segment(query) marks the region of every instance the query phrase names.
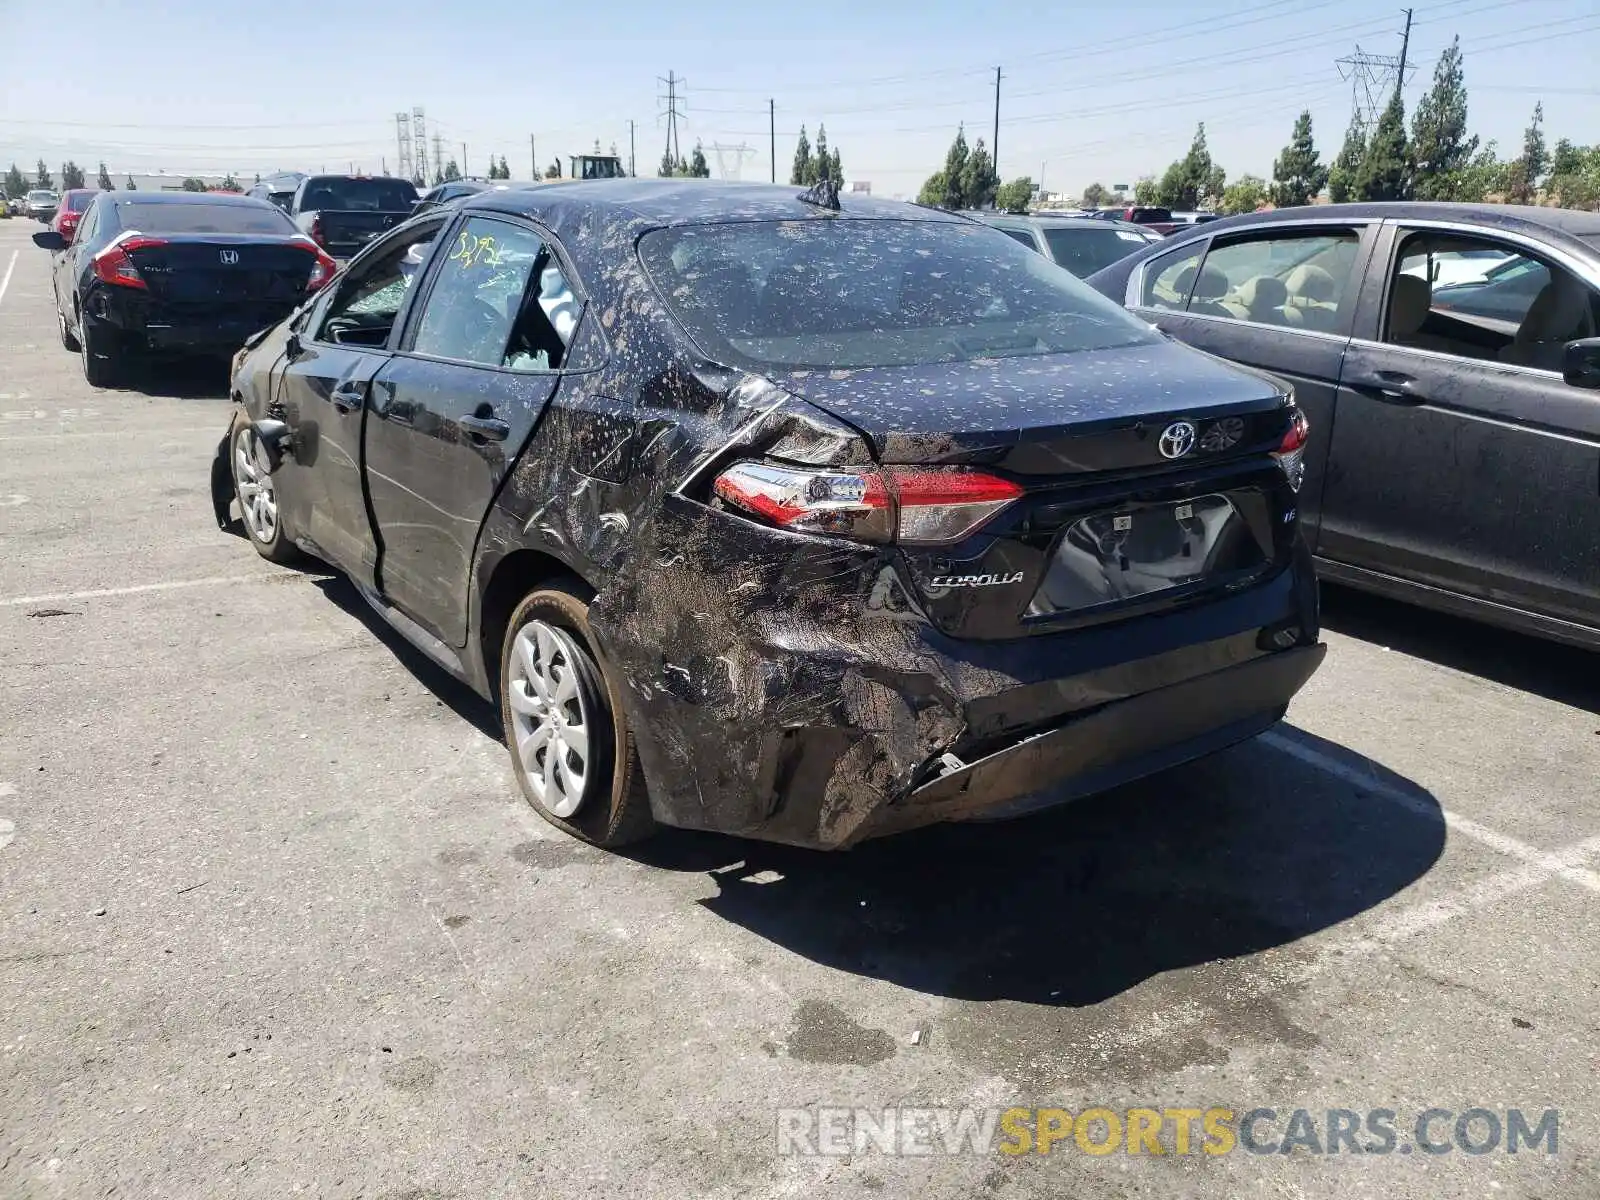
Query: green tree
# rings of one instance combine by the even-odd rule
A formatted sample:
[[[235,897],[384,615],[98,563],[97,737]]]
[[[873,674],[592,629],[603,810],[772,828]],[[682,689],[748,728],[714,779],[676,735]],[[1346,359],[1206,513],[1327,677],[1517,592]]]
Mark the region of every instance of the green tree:
[[[1563,137],[1557,141],[1550,159],[1550,174],[1554,176],[1581,174],[1585,166],[1588,148],[1575,146],[1569,139]]]
[[[1522,204],[1537,203],[1539,186],[1550,165],[1542,127],[1543,120],[1542,101],[1535,105],[1532,119],[1524,134],[1524,144],[1521,156],[1512,163],[1506,179],[1506,198],[1508,202]]]
[[[1000,181],[994,167],[993,160],[985,146],[984,140],[980,137],[973,146],[966,160],[962,175],[963,207],[974,209],[989,207],[994,201]]]
[[[1547,190],[1557,206],[1573,209],[1593,209],[1600,206],[1600,146],[1576,146],[1567,139],[1561,139],[1557,144],[1552,155]]]
[[[843,188],[844,179],[842,171],[842,163],[839,150],[836,146],[831,152],[829,175],[832,180],[839,188]]]
[[[455,159],[451,157],[448,161],[444,169],[442,178],[444,182],[458,181],[462,178],[461,171]]]
[[[101,191],[116,190],[107,170],[105,162],[101,161],[99,165],[97,185]],[[259,182],[259,175],[256,180]]]
[[[936,172],[925,181],[918,193],[917,203],[926,206],[944,207],[948,183],[945,171],[941,170]]]
[[[809,186],[809,182],[814,182],[815,168],[812,158],[811,149],[804,124],[802,125],[793,160],[790,183],[794,185]]]
[[[1225,172],[1210,156],[1203,122],[1200,122],[1187,154],[1169,166],[1151,192],[1153,204],[1177,210],[1193,210],[1208,202],[1214,203],[1220,200],[1225,188]]]
[[[1357,198],[1357,178],[1366,155],[1367,143],[1365,132],[1358,116],[1353,116],[1340,151],[1329,168],[1327,185],[1332,203],[1346,203]]]
[[[544,175],[544,179],[558,179],[562,177],[559,159],[555,159],[545,170]]]
[[[965,185],[966,169],[970,151],[964,135],[964,127],[958,127],[958,132],[947,155],[946,162],[942,171],[943,185],[940,199],[936,202],[942,207],[957,210],[966,206]]]
[[[39,188],[53,188],[53,180],[42,157],[37,163],[34,187]]]
[[[502,155],[500,161],[500,176],[502,180],[509,180],[512,178],[510,169],[506,157]]]
[[[3,186],[4,194],[9,198],[22,198],[29,189],[27,180],[14,161],[4,176]]]
[[[811,157],[809,172],[804,182],[807,186],[813,185],[821,180],[830,178],[832,160],[828,147],[825,126],[819,125],[818,135]]]
[[[241,186],[233,174],[230,171],[225,177],[220,186],[226,190],[234,192],[239,192],[243,190]]]
[[[1412,197],[1419,200],[1457,200],[1463,174],[1477,150],[1479,138],[1467,134],[1467,94],[1464,86],[1461,51],[1458,36],[1441,55],[1435,70],[1431,89],[1421,100],[1412,121],[1411,148],[1413,167]]]
[[[207,191],[207,186],[203,180],[197,177],[185,177],[181,184],[181,190],[188,192],[194,192],[198,193]]]
[[[710,169],[701,142],[697,141],[688,165],[688,176],[696,178],[710,178]]]
[[[1144,176],[1135,181],[1133,198],[1135,205],[1155,205],[1159,203],[1157,197],[1160,191],[1160,185],[1153,176]]]
[[[1460,202],[1483,202],[1493,195],[1501,194],[1505,191],[1509,165],[1499,160],[1497,143],[1491,141],[1477,152],[1472,159],[1458,174],[1455,199]]]
[[[1296,120],[1290,141],[1273,164],[1273,180],[1270,190],[1270,201],[1277,207],[1306,206],[1318,196],[1328,181],[1329,171],[1321,162],[1313,141],[1312,118],[1309,110],[1303,110]]]
[[[1126,206],[1129,199],[1127,192],[1123,190],[1117,190],[1112,192],[1105,198],[1107,203],[1112,206]]]
[[[1026,212],[1033,197],[1034,185],[1030,177],[1021,177],[1006,183],[998,188],[995,195],[995,204],[1000,211],[1018,213]]]
[[[138,189],[130,173],[126,178],[125,186],[125,190],[134,191]]]
[[[1082,196],[1082,208],[1091,209],[1100,207],[1107,202],[1109,193],[1103,184],[1095,182],[1084,189]]]
[[[1356,197],[1366,201],[1395,201],[1408,199],[1410,192],[1410,154],[1405,129],[1403,100],[1397,87],[1376,125],[1356,180]]]
[[[74,161],[69,160],[62,166],[62,184],[63,190],[80,189],[85,186],[85,173]]]
[[[1255,212],[1269,199],[1269,193],[1266,181],[1247,173],[1227,187],[1219,205],[1220,211],[1230,215]]]

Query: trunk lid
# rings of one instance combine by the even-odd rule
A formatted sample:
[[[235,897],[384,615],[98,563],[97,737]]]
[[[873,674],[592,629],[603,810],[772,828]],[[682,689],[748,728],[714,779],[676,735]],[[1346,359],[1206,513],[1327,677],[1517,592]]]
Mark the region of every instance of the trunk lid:
[[[1285,473],[1273,458],[1291,424],[1284,386],[1273,380],[1165,340],[1157,343],[1066,355],[777,376],[784,386],[863,432],[884,464],[964,465],[1006,477],[1025,489],[1021,497],[957,546],[902,548],[906,580],[935,625],[953,636],[994,639],[1027,636],[1143,615],[1245,586],[1287,564],[1293,549],[1295,501]]]
[[[272,322],[304,299],[316,256],[315,248],[306,240],[276,235],[202,234],[166,234],[152,240],[132,239],[128,256],[144,280],[156,319],[178,321],[221,318]]]

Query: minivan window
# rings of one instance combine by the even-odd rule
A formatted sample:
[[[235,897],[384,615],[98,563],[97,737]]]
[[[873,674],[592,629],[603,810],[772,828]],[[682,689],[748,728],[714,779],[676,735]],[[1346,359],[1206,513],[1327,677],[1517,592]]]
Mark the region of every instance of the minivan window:
[[[1148,327],[1047,259],[988,226],[908,220],[801,220],[745,222],[658,229],[640,239],[640,257],[654,282],[701,350],[713,358],[759,368],[898,366],[1065,353],[1155,342],[1158,336]]]

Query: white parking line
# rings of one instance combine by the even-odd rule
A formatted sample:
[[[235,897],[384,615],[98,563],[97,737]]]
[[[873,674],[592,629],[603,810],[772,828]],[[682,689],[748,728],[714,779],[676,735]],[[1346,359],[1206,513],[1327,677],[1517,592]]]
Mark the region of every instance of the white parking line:
[[[1383,781],[1370,768],[1363,769],[1308,746],[1286,733],[1275,730],[1261,735],[1261,741],[1294,758],[1355,786],[1366,792],[1391,801],[1426,819],[1433,820],[1440,814],[1449,829],[1500,853],[1520,860],[1545,872],[1600,893],[1600,874],[1571,862],[1567,852],[1547,852],[1440,806],[1436,808],[1435,803]]]
[[[7,289],[12,278],[15,266],[20,252],[14,249],[11,258],[3,278],[0,278],[0,301],[3,301]]]
[[[105,597],[114,597],[200,587],[232,585],[299,577],[297,572],[280,571],[225,577],[212,577],[190,580],[181,580],[125,587],[45,594],[0,599],[0,607],[14,607],[36,604],[70,602]]]

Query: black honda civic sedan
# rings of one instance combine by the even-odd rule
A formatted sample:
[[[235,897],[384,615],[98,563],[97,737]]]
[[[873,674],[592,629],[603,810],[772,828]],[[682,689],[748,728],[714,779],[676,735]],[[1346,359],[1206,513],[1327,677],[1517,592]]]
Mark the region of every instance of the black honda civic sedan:
[[[257,551],[277,562],[306,551],[346,573],[381,615],[430,657],[499,706],[516,778],[539,815],[586,841],[614,847],[667,823],[831,849],[930,822],[1009,816],[1093,792],[1212,752],[1268,729],[1322,660],[1314,574],[1296,522],[1305,420],[1282,383],[1176,344],[1000,231],[951,214],[815,189],[618,179],[483,194],[405,223],[359,255],[321,295],[237,356],[232,385],[237,404],[211,476],[218,523],[228,527],[235,500]]]

